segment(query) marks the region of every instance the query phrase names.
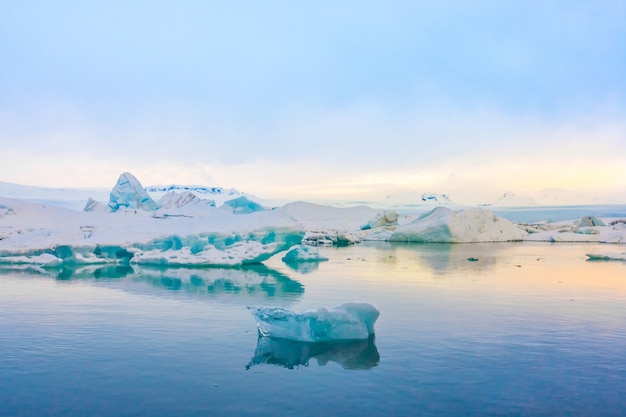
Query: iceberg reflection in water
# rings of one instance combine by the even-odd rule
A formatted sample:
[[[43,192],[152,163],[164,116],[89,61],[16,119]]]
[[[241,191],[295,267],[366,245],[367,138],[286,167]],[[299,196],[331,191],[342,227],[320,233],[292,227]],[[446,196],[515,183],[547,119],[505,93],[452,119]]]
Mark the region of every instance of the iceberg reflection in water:
[[[41,268],[28,265],[13,265],[0,268],[0,272],[7,272],[43,275],[52,277],[59,281],[92,281],[98,285],[102,284],[131,292],[148,293],[163,296],[174,293],[225,298],[231,303],[248,303],[252,300],[262,299],[267,302],[274,298],[284,300],[300,298],[304,292],[304,286],[299,282],[262,264],[256,264],[237,268],[196,268],[174,267],[141,267],[126,265],[98,265],[52,268]]]
[[[366,370],[378,365],[380,358],[375,342],[375,337],[371,335],[368,339],[360,340],[349,340],[318,342],[302,342],[285,339],[259,336],[255,353],[246,368],[248,371],[252,366],[264,364],[276,365],[291,369],[309,365],[311,359],[316,359],[319,366],[324,366],[329,362],[335,362],[345,369],[358,370]]]

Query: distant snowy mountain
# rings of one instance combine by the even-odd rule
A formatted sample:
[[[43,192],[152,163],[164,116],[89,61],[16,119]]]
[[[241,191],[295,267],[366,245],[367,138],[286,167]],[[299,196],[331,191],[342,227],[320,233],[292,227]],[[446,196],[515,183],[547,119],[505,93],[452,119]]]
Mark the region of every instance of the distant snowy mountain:
[[[530,197],[517,195],[511,192],[506,192],[501,196],[493,203],[489,206],[498,207],[518,207],[533,206],[537,204],[534,199]]]
[[[385,199],[384,204],[389,207],[396,207],[435,206],[455,206],[456,204],[452,201],[448,195],[440,193],[429,192],[423,193],[419,193],[416,191],[409,191],[388,195]]]
[[[164,197],[165,195],[174,193],[175,194],[191,193],[201,199],[206,200],[213,200],[216,206],[221,206],[225,202],[245,195],[254,200],[259,200],[233,188],[227,188],[212,186],[190,185],[175,185],[156,185],[145,187],[146,191],[150,197],[157,201]]]
[[[4,182],[0,182],[0,197],[4,197],[36,203],[52,205],[81,211],[91,196],[100,200],[105,200],[109,198],[110,189],[90,189],[68,188],[50,188],[24,185]]]
[[[538,198],[538,204],[546,206],[584,205],[620,204],[626,204],[626,192],[618,193],[586,192],[579,192],[565,189],[555,188],[547,188],[542,190]]]
[[[157,185],[153,186],[145,187],[146,192],[151,193],[159,193],[176,192],[178,193],[187,191],[197,195],[198,194],[207,195],[226,195],[230,196],[241,195],[242,193],[233,188],[228,188],[193,185]]]

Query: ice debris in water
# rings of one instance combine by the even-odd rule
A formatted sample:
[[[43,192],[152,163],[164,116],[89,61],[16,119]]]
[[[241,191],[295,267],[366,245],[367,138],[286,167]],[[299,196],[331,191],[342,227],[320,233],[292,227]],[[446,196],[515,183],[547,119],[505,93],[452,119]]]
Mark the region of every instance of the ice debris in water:
[[[375,305],[363,302],[348,302],[330,309],[323,307],[317,310],[313,310],[297,313],[283,308],[247,307],[255,318],[260,336],[274,337],[305,342],[319,342],[335,340],[350,340],[367,339],[374,334],[374,324],[379,317],[380,311]]]

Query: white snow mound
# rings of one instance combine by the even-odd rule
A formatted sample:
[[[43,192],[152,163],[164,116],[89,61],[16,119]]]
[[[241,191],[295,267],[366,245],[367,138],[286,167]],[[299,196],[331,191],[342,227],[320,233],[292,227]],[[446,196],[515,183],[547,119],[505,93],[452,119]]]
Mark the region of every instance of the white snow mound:
[[[116,212],[86,211],[77,212],[72,210],[0,198],[0,263],[28,263],[40,265],[70,264],[123,263],[214,266],[232,266],[260,262],[301,242],[304,235],[303,231],[290,216],[279,210],[254,213],[244,216],[236,216],[225,211],[210,207],[184,211],[184,207],[168,213],[167,211],[149,212],[142,210],[121,209]]]
[[[427,213],[408,224],[399,227],[389,236],[389,241],[407,242],[458,243],[515,241],[522,240],[526,233],[508,220],[498,217],[488,210],[477,208],[459,211],[455,211],[444,207],[439,207]]]

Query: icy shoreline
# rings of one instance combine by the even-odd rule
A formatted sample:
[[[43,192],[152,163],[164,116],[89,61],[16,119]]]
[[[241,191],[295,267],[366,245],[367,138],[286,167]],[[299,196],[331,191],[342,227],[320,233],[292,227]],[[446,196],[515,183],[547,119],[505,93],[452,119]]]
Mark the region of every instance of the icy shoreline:
[[[108,203],[91,200],[82,211],[0,197],[0,264],[32,264],[44,266],[98,264],[120,264],[235,267],[247,264],[263,262],[276,254],[293,249],[286,258],[289,262],[320,261],[319,254],[306,248],[318,245],[347,245],[367,241],[434,243],[459,243],[525,241],[557,242],[626,243],[626,219],[587,216],[574,220],[558,222],[513,223],[484,208],[452,209],[439,206],[425,213],[399,215],[393,210],[378,210],[364,206],[340,208],[302,202],[291,203],[270,210],[240,194],[216,207],[215,201],[197,197],[187,190],[164,194],[158,202],[153,200],[132,174],[123,173],[113,189]],[[622,258],[609,254],[601,254],[605,258]]]

